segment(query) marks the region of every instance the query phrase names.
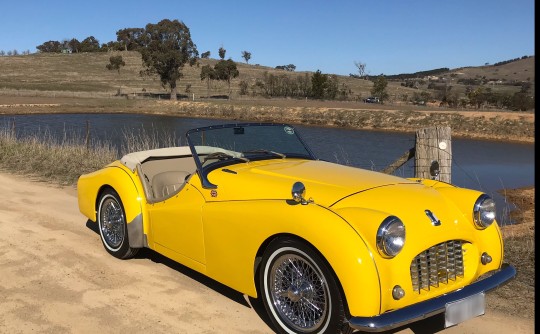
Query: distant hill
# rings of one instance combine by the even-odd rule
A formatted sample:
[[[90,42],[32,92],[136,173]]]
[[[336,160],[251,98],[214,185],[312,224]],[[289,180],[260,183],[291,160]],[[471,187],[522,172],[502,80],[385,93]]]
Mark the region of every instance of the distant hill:
[[[0,94],[9,94],[14,91],[32,91],[53,94],[83,93],[87,95],[112,96],[120,90],[123,94],[141,94],[145,93],[166,94],[167,90],[161,86],[159,78],[141,77],[142,61],[139,53],[132,51],[117,51],[110,53],[103,52],[72,54],[55,54],[47,53],[0,57]],[[452,69],[439,69],[415,73],[418,78],[426,81],[429,75],[436,77],[438,82],[453,85],[456,92],[464,92],[466,86],[471,84],[471,79],[478,79],[476,83],[504,91],[512,92],[519,91],[519,82],[528,82],[535,86],[534,65],[535,56],[497,65],[490,65]],[[250,96],[258,81],[263,81],[270,76],[277,80],[285,78],[292,80],[312,75],[312,72],[294,72],[258,65],[247,64],[238,62],[239,77],[232,81],[232,98],[261,98],[261,96]],[[178,81],[178,94],[184,94],[186,98],[200,98],[208,96],[223,96],[228,94],[227,83],[214,81],[209,89],[204,81],[200,81],[200,67],[207,64],[213,65],[219,60],[213,59],[200,59],[199,66],[186,66],[183,71],[184,77]],[[373,83],[368,80],[347,76],[336,76],[341,88],[347,91],[349,100],[359,100],[369,96]],[[430,91],[425,81],[414,87],[408,87],[396,76],[388,76],[389,101],[401,101],[420,91]],[[106,70],[110,55],[122,55],[126,64],[119,72]],[[248,84],[248,95],[240,96],[239,84],[242,80]]]
[[[508,62],[501,62],[500,65],[497,64],[474,67],[465,67],[454,69],[449,72],[449,75],[455,74],[458,78],[485,78],[490,81],[501,81],[510,83],[525,82],[535,82],[535,56],[531,56],[526,58]]]
[[[489,81],[506,81],[507,83],[526,82],[535,82],[534,70],[535,66],[535,56],[523,56],[525,57],[498,62],[494,64],[486,64],[483,66],[472,66],[453,69],[445,68],[441,68],[411,73],[404,73],[386,76],[388,80],[402,80],[420,78],[426,78],[431,76],[446,77],[456,77],[467,79],[484,78]]]

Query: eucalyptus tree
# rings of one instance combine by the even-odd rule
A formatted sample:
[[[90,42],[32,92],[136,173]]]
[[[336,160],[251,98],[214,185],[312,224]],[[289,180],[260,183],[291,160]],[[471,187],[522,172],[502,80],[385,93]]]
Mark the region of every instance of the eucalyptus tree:
[[[215,74],[217,79],[225,81],[228,83],[228,95],[230,100],[231,90],[231,79],[238,77],[239,73],[236,63],[233,60],[229,59],[227,60],[222,60],[217,63],[214,67]]]
[[[126,28],[117,31],[116,33],[117,37],[117,41],[121,43],[125,51],[129,51],[138,50],[145,45],[145,28]]]
[[[144,68],[140,74],[152,75],[157,74],[160,78],[162,85],[169,88],[171,92],[170,97],[171,100],[176,100],[177,94],[177,80],[183,76],[182,70],[187,62],[191,67],[197,63],[198,53],[196,46],[192,41],[189,28],[182,21],[165,19],[156,24],[146,24],[144,35],[146,46],[140,49]]]
[[[124,65],[125,67],[125,61],[124,61],[122,56],[120,55],[116,55],[118,56],[111,56],[109,59],[109,64],[105,65],[108,70],[116,70],[120,75],[120,70]]]
[[[45,53],[60,53],[61,51],[61,42],[57,41],[50,40],[36,47],[40,52]]]
[[[246,51],[242,51],[242,58],[246,61],[246,65],[248,63],[251,58],[251,52]]]
[[[111,71],[116,70],[119,76],[120,74],[120,69],[125,66],[125,61],[124,61],[122,56],[120,55],[115,55],[117,56],[112,56],[109,58],[109,62],[106,66],[107,69]],[[121,85],[118,89],[117,95],[121,95]]]
[[[222,47],[220,47],[218,51],[219,56],[221,60],[224,60],[226,54],[226,50]]]
[[[388,83],[387,79],[384,75],[380,75],[375,79],[374,84],[371,90],[371,94],[375,97],[379,98],[381,102],[387,99],[389,95],[386,90]]]
[[[99,42],[94,36],[90,36],[86,38],[80,43],[80,52],[95,52],[99,51],[101,47]]]
[[[320,70],[317,70],[313,75],[311,79],[311,89],[313,98],[318,99],[323,99],[325,95],[325,93],[327,86],[328,77],[326,74],[322,74]]]
[[[216,78],[216,73],[214,69],[209,65],[205,65],[201,67],[201,71],[200,78],[201,80],[205,80],[207,85],[207,97],[209,97],[210,86],[211,80],[217,79]]]

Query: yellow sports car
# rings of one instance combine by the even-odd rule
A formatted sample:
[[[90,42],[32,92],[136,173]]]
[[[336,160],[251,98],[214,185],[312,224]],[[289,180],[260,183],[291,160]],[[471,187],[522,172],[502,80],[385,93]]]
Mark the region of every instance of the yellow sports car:
[[[515,267],[503,263],[503,241],[495,216],[495,203],[489,196],[480,192],[429,179],[408,179],[318,160],[293,127],[286,124],[221,124],[187,131],[188,146],[166,148],[130,153],[100,170],[80,176],[77,187],[80,212],[97,224],[104,247],[113,256],[123,259],[131,258],[140,248],[147,247],[253,298],[260,298],[276,331],[280,333],[348,333],[356,329],[368,332],[385,331],[442,313],[447,327],[484,313],[486,292],[513,278],[516,274]]]

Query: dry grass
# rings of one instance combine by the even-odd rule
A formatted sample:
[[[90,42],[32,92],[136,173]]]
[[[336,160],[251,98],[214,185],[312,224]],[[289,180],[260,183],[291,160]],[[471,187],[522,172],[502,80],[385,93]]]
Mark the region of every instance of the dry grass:
[[[5,127],[0,129],[0,168],[26,175],[32,175],[42,180],[64,185],[75,185],[79,176],[97,170],[118,159],[126,153],[177,145],[177,138],[169,134],[160,132],[156,129],[148,129],[142,128],[137,131],[130,131],[124,130],[122,144],[120,148],[115,147],[111,142],[105,141],[86,142],[85,138],[80,138],[73,134],[65,133],[62,139],[53,138],[48,132],[39,133],[23,138],[17,138],[7,124]]]
[[[9,129],[3,128],[0,132],[0,167],[12,171],[22,174],[35,176],[43,180],[65,185],[74,185],[81,174],[94,171],[117,159],[117,151],[108,144],[97,143],[87,148],[84,141],[72,138],[66,138],[59,142],[45,133],[18,140]]]
[[[517,224],[505,226],[502,229],[505,248],[505,261],[515,266],[517,270],[517,276],[513,281],[489,294],[489,305],[493,308],[508,314],[526,318],[533,319],[535,314],[535,187],[505,190],[504,193],[508,201],[515,204],[518,207],[510,213],[511,217]]]

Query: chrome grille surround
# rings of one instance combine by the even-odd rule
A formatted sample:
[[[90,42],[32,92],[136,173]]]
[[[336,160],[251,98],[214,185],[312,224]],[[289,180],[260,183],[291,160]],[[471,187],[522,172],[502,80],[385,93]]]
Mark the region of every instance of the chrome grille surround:
[[[419,254],[415,257],[411,263],[410,269],[413,291],[420,293],[424,291],[428,291],[432,288],[437,288],[442,284],[451,284],[464,276],[463,245],[464,242],[460,240],[451,240],[433,246]]]

